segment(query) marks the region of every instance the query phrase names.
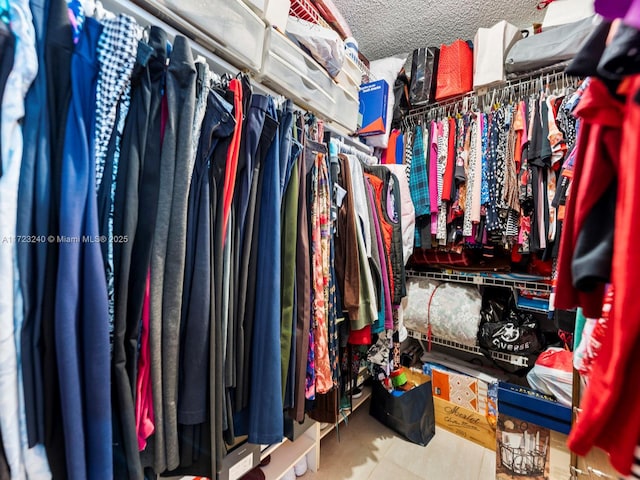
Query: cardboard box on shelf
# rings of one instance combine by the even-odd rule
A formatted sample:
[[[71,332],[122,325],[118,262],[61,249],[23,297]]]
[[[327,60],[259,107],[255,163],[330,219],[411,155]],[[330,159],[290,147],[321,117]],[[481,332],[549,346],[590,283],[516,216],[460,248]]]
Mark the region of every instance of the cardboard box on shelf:
[[[496,441],[496,424],[491,418],[442,399],[434,396],[434,401],[436,425],[446,430],[459,436],[489,449],[495,449]]]

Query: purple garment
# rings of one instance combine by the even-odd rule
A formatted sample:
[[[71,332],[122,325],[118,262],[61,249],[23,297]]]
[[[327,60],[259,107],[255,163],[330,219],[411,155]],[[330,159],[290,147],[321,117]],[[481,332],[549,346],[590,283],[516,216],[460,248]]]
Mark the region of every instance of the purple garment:
[[[599,14],[608,19],[622,18],[626,24],[640,29],[640,0],[595,0],[595,11]]]
[[[430,143],[429,166],[429,181],[430,203],[431,212],[433,214],[438,212],[438,188],[437,179],[438,171],[437,173],[438,149],[438,125],[436,122],[432,122],[431,127]]]
[[[595,11],[599,14],[608,19],[623,18],[626,14],[633,0],[595,0]]]
[[[384,254],[385,250],[381,229],[377,212],[375,208],[376,202],[373,187],[368,179],[365,176],[365,181],[370,205],[373,212],[373,221],[378,249],[381,255],[380,261],[381,269],[381,277],[383,285],[385,317],[385,329],[393,329],[393,319],[392,304],[389,273],[387,267],[387,259]]]
[[[437,169],[438,155],[439,154],[438,147],[438,124],[432,121],[431,128],[429,158],[429,187],[431,216],[431,232],[434,236],[437,232],[438,212],[438,185],[437,181],[438,175]]]

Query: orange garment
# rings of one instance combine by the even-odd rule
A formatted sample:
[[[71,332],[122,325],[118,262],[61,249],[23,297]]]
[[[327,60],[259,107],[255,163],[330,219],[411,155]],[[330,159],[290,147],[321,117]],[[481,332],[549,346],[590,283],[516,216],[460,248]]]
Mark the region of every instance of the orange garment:
[[[236,79],[232,79],[229,83],[229,90],[234,93],[234,116],[236,124],[230,145],[227,154],[227,160],[223,190],[223,242],[226,238],[226,234],[236,182],[236,178],[243,122],[242,84],[240,80]]]
[[[365,176],[369,181],[374,189],[376,204],[376,210],[379,218],[383,242],[385,249],[385,258],[387,263],[390,291],[395,292],[394,288],[395,284],[393,272],[393,267],[390,254],[392,247],[393,227],[386,219],[386,217],[383,212],[383,195],[384,181],[374,175],[365,172]]]
[[[398,129],[393,129],[390,134],[387,149],[383,151],[382,158],[381,157],[382,164],[393,164],[397,163],[396,160],[397,142],[399,137],[401,133]]]

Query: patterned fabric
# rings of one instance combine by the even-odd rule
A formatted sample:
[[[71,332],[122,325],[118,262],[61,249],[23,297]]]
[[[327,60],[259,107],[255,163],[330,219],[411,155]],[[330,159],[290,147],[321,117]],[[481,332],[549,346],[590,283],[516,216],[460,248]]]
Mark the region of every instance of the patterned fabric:
[[[410,183],[411,173],[411,169],[413,152],[414,132],[410,130],[405,133],[405,141],[404,145],[405,149],[404,156],[404,163],[406,167],[406,171],[407,179]]]
[[[80,0],[67,0],[68,12],[70,22],[73,34],[74,43],[77,43],[79,39],[85,19],[85,15],[84,8]]]
[[[104,21],[104,28],[99,40],[97,53],[100,66],[96,94],[95,152],[96,164],[96,187],[99,188],[102,180],[109,142],[117,119],[117,107],[120,99],[130,91],[130,78],[136,59],[138,42],[142,31],[133,18],[120,13],[116,18]]]
[[[447,204],[442,200],[443,194],[445,172],[447,165],[447,161],[453,161],[453,159],[448,159],[449,129],[449,121],[446,120],[441,123],[442,133],[438,139],[438,162],[437,166],[438,172],[438,214],[436,238],[442,246],[446,244],[447,230]]]
[[[309,331],[309,345],[307,363],[305,394],[306,400],[311,400],[315,399],[316,389],[316,352],[315,331],[317,327],[317,320],[316,315],[317,307],[317,303],[324,301],[323,296],[321,267],[322,265],[322,255],[320,241],[320,225],[318,208],[316,199],[318,187],[318,179],[319,173],[315,165],[315,160],[311,172],[310,201],[311,206],[310,219],[310,229],[311,241],[310,245],[311,257],[311,302],[312,308],[311,325]]]
[[[572,151],[575,146],[577,138],[577,127],[576,129],[577,119],[571,113],[572,106],[570,100],[571,95],[566,95],[559,108],[557,116],[557,124],[564,135],[567,147],[567,151]]]
[[[553,167],[554,166],[563,159],[567,151],[567,145],[563,134],[559,128],[556,120],[555,107],[558,97],[553,96],[549,96],[546,100],[548,112],[547,118],[548,130],[549,128],[548,138],[552,151],[551,162]]]
[[[496,110],[490,119],[488,128],[487,159],[487,180],[489,191],[489,201],[487,207],[487,230],[495,234],[501,234],[503,230],[499,212],[499,208],[502,203],[502,194],[504,183],[504,160],[506,149],[506,136],[504,146],[501,140],[504,135],[501,133],[505,131],[505,119],[503,109]]]
[[[452,206],[454,218],[462,217],[463,222],[458,224],[464,226],[464,218],[467,199],[467,184],[468,178],[467,173],[468,161],[470,146],[470,125],[468,120],[469,116],[465,116],[459,120],[458,129],[459,133],[457,151],[457,161],[455,173],[455,180],[457,188],[455,195],[455,201]]]
[[[481,113],[481,129],[482,151],[482,163],[481,198],[481,204],[485,205],[490,202],[489,181],[489,161],[488,156],[490,152],[489,149],[489,119],[487,115]]]
[[[115,18],[104,21],[104,28],[99,40],[97,54],[100,67],[97,86],[96,101],[97,106],[95,132],[96,179],[98,188],[103,176],[109,142],[115,130],[116,137],[113,158],[113,167],[109,185],[110,199],[107,227],[107,239],[113,239],[113,225],[117,174],[118,176],[121,141],[130,105],[131,81],[131,74],[135,65],[139,38],[141,37],[142,29],[130,16],[120,15]],[[115,305],[114,264],[114,245],[112,241],[107,242],[107,264],[106,268],[110,337],[113,337]]]
[[[315,341],[313,331],[313,329],[310,329],[309,334],[309,342],[306,374],[305,397],[308,400],[314,400],[316,391],[315,382],[316,378],[315,369]]]
[[[516,145],[517,141],[517,135],[515,123],[515,116],[516,112],[512,109],[508,115],[507,122],[508,133],[506,154],[504,166],[504,187],[502,200],[506,208],[519,212],[520,208],[519,200],[518,179],[518,173],[516,169],[515,151],[518,146]]]
[[[331,202],[330,182],[327,163],[324,155],[319,154],[315,156],[312,192],[313,198],[311,219],[313,252],[312,272],[314,289],[313,310],[315,345],[316,377],[316,392],[321,393],[327,393],[333,386],[330,357],[329,356],[329,286],[330,280]]]
[[[482,180],[478,178],[477,157],[477,150],[476,150],[478,130],[478,122],[472,119],[468,133],[469,139],[468,154],[466,160],[465,170],[467,174],[466,191],[466,200],[464,204],[464,213],[463,236],[470,237],[473,235],[472,210],[474,183]]]
[[[335,251],[334,236],[331,237],[330,262],[331,267],[329,289],[329,307],[328,330],[329,359],[331,368],[333,386],[338,385],[340,372],[339,365],[339,346],[337,322],[338,318],[338,304],[336,284],[336,275],[334,266],[335,260]]]
[[[423,127],[417,126],[415,130],[415,134],[412,151],[412,160],[410,168],[410,176],[409,181],[410,185],[411,197],[414,204],[416,218],[418,217],[431,214],[430,205],[429,186],[423,136]]]
[[[392,340],[392,330],[385,330],[379,335],[376,343],[368,350],[367,355],[369,370],[374,379],[382,380],[390,375],[391,370]]]

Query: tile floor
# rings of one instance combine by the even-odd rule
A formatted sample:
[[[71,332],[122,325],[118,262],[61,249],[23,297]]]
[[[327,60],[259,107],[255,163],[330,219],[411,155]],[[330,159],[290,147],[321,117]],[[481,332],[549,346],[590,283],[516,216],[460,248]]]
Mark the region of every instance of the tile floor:
[[[320,470],[316,473],[310,472],[299,478],[303,480],[493,480],[495,476],[495,452],[484,448],[441,429],[437,428],[435,436],[425,448],[408,442],[368,415],[369,406],[367,402],[358,409],[350,416],[348,426],[341,425],[339,430],[340,442],[335,431],[327,435],[322,441],[320,452]]]

